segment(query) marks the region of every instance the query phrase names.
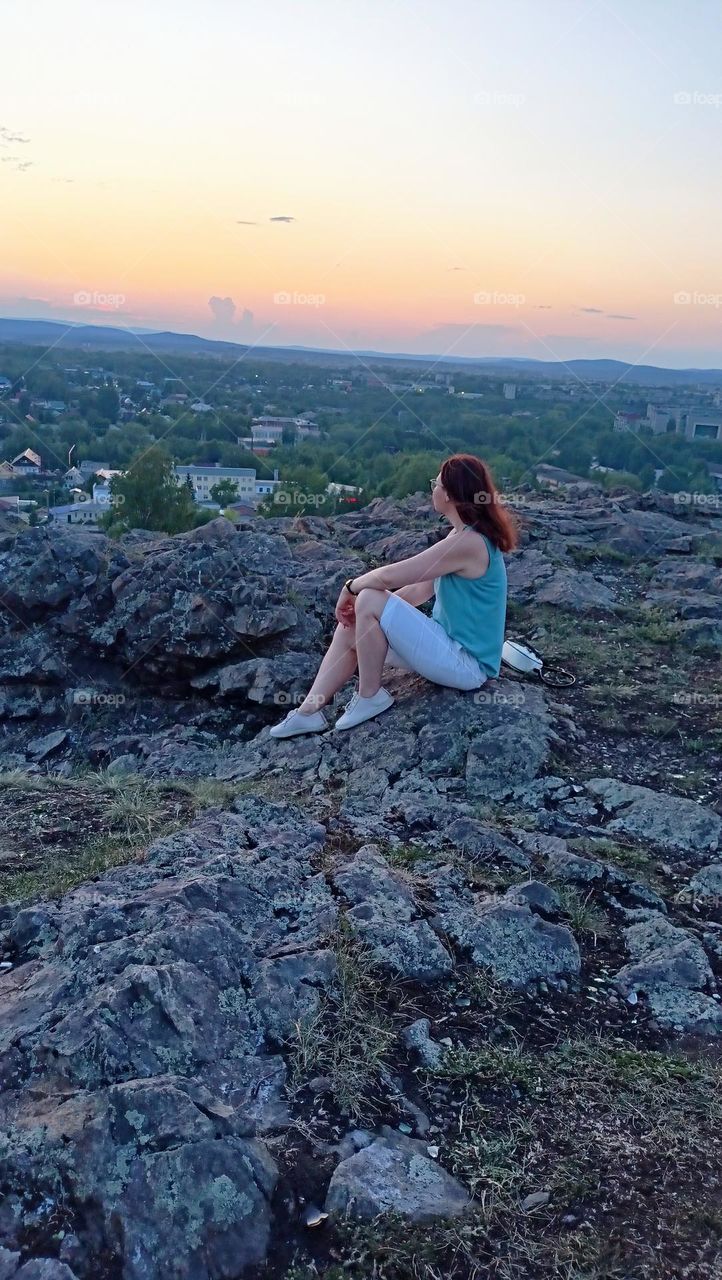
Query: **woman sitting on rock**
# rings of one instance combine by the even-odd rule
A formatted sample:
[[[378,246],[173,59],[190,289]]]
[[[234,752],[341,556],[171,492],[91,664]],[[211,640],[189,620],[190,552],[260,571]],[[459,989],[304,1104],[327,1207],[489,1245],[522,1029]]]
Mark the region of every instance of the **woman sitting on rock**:
[[[439,685],[465,690],[477,689],[490,677],[499,676],[506,613],[507,577],[503,554],[517,546],[517,525],[499,497],[487,465],[474,455],[458,454],[446,459],[431,484],[433,508],[452,525],[445,538],[421,553],[346,580],[334,609],[338,626],[312,686],[302,703],[269,731],[279,739],[330,728],[322,709],[358,670],[358,687],[334,729],[347,730],[389,709],[395,699],[380,685],[385,665],[412,671]],[[417,608],[433,596],[435,600],[431,618]]]

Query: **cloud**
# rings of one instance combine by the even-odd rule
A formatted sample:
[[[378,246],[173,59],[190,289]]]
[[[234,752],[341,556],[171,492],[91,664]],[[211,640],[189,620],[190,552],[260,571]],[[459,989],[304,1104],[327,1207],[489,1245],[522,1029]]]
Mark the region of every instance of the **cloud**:
[[[15,171],[22,172],[32,166],[33,162],[28,160],[23,160],[16,156],[4,156],[0,158],[0,162],[5,163],[10,163]]]
[[[5,144],[17,143],[26,144],[30,142],[30,139],[20,134],[15,133],[3,126],[0,126],[0,140]]]
[[[53,177],[51,182],[57,183],[68,184],[72,184],[76,181],[74,179],[65,177]]]
[[[608,313],[606,317],[607,318],[619,320],[635,320],[637,317],[622,314]]]
[[[535,304],[534,309],[544,310],[548,310],[552,309],[551,304]]]
[[[240,220],[236,220],[238,225],[251,226],[255,226],[259,224],[256,221]]]
[[[208,305],[216,322],[220,324],[228,325],[233,324],[236,310],[236,306],[231,297],[222,298],[214,296],[208,300]]]
[[[286,215],[282,215],[278,216],[274,216],[270,217],[269,221],[273,222],[286,223],[291,223],[296,221],[295,217]]]
[[[446,269],[451,272],[462,272],[466,270],[466,268],[459,266],[454,266]]]
[[[591,307],[583,307],[578,309],[583,313],[590,314],[604,314],[602,309]]]

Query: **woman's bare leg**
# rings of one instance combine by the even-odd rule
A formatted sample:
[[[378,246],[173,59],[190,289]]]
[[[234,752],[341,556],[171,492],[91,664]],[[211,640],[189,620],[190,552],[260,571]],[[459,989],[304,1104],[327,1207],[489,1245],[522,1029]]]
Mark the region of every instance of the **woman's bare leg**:
[[[356,650],[359,674],[359,694],[363,697],[371,697],[376,694],[381,686],[382,671],[388,652],[388,642],[379,622],[382,613],[390,593],[385,590],[366,588],[359,593],[355,608],[356,620]]]
[[[302,714],[310,714],[319,710],[330,702],[336,692],[343,687],[354,674],[357,668],[356,639],[356,628],[352,626],[347,628],[338,624],[328,650],[321,663],[313,684],[306,697],[297,709]]]

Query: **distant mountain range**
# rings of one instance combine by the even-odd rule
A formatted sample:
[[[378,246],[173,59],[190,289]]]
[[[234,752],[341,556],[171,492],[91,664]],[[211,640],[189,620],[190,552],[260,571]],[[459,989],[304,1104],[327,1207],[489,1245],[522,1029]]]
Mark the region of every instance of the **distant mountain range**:
[[[486,357],[480,358],[446,357],[430,353],[424,356],[370,351],[345,352],[301,347],[260,347],[203,338],[198,335],[96,325],[73,324],[47,320],[0,318],[0,342],[57,348],[64,347],[90,352],[126,350],[138,353],[172,353],[237,358],[250,352],[255,360],[286,363],[297,362],[338,366],[339,371],[358,367],[359,361],[376,365],[384,363],[421,371],[431,362],[448,372],[454,370],[505,376],[526,376],[552,381],[576,378],[582,381],[634,384],[641,386],[722,386],[722,369],[670,369],[646,365],[634,365],[611,359],[573,359],[563,362],[537,360],[520,357]]]

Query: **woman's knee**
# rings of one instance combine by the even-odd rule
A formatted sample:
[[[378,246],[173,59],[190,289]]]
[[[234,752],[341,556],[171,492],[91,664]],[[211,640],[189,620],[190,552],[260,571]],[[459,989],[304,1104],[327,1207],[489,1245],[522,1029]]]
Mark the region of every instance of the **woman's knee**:
[[[364,615],[374,614],[378,617],[384,609],[389,592],[385,590],[373,588],[363,588],[358,594],[355,607],[357,614],[359,611]]]

